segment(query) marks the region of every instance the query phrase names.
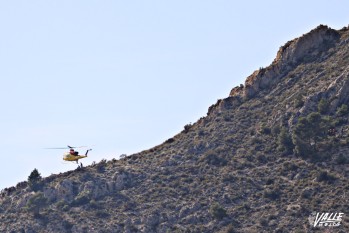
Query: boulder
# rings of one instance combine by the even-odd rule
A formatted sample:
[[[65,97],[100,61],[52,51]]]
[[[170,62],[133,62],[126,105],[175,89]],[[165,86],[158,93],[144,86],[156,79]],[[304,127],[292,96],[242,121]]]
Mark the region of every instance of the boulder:
[[[125,171],[121,171],[123,172],[118,172],[114,173],[113,177],[114,185],[114,189],[117,191],[121,190],[130,185],[131,179],[131,174]]]

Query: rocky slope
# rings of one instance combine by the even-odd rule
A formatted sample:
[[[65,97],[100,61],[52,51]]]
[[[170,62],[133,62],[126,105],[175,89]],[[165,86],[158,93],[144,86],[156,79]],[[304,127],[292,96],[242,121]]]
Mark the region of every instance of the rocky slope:
[[[230,95],[210,107],[207,115],[192,125],[186,125],[182,132],[158,146],[117,160],[105,161],[73,171],[51,176],[35,182],[22,182],[1,192],[0,199],[0,232],[291,232],[349,232],[349,182],[349,131],[349,29],[334,30],[326,26],[321,25],[308,33],[287,43],[280,48],[274,61],[270,66],[256,71],[246,79],[245,84],[232,89]],[[308,220],[313,212],[343,212],[344,216],[340,227],[313,227]]]

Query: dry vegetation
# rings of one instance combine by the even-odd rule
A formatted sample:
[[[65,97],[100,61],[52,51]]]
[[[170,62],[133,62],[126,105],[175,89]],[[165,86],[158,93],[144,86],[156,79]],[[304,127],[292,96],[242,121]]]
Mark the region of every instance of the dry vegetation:
[[[102,161],[92,166],[38,180],[36,188],[25,182],[2,192],[0,199],[0,232],[317,232],[322,229],[312,228],[307,219],[313,211],[326,212],[345,212],[342,226],[335,228],[336,232],[349,232],[348,203],[349,187],[348,178],[349,124],[348,99],[332,107],[336,97],[326,90],[337,77],[347,74],[349,62],[349,32],[347,28],[337,32],[340,38],[330,45],[326,44],[316,51],[312,51],[300,61],[279,72],[279,82],[260,90],[251,98],[241,98],[240,102],[229,105],[232,97],[220,101],[211,107],[207,116],[192,125],[186,125],[182,132],[158,146],[124,158],[120,160]]]

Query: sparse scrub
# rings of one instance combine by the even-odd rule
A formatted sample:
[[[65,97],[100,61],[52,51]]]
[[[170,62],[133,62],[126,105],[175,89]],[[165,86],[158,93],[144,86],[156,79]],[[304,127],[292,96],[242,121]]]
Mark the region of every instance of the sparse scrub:
[[[211,109],[210,115],[189,126],[180,133],[159,145],[112,162],[101,161],[78,171],[74,170],[40,179],[42,188],[35,191],[25,184],[3,190],[0,194],[0,232],[89,232],[190,232],[305,232],[321,230],[312,227],[307,220],[312,211],[340,211],[347,206],[348,186],[346,166],[348,162],[349,129],[347,109],[332,109],[339,88],[342,95],[338,101],[346,101],[347,92],[335,82],[349,61],[332,60],[328,63],[319,51],[320,64],[311,61],[303,65],[299,59],[296,64],[280,64],[279,69],[266,68],[262,70],[274,74],[250,77],[239,96],[230,97]],[[323,96],[331,103],[331,107],[319,113],[317,108],[320,100],[318,96]],[[33,196],[40,192],[38,199],[45,197],[51,202],[41,205]],[[349,55],[348,42],[337,51]],[[345,220],[339,229],[349,233]],[[28,202],[31,206],[31,211],[25,211]],[[250,92],[254,97],[244,98]],[[235,101],[230,107],[229,100]],[[335,88],[328,89],[329,84]],[[349,28],[346,32],[349,38]]]
[[[192,124],[191,123],[184,126],[184,131],[182,132],[187,133],[188,133],[191,128],[192,128]]]
[[[335,179],[336,181],[336,177],[330,174],[326,171],[323,171],[319,173],[317,177],[317,181],[321,182],[325,182],[332,183]]]
[[[294,102],[293,104],[295,108],[301,108],[304,104],[303,95],[301,94],[299,94],[295,97]]]
[[[338,165],[343,165],[348,163],[348,159],[342,154],[341,154],[337,156],[335,160]]]
[[[96,168],[99,173],[101,173],[105,172],[105,170],[107,163],[105,159],[103,159],[98,163],[96,164]]]
[[[348,114],[348,106],[345,104],[343,104],[337,109],[336,114],[337,116],[341,116],[340,117],[345,115]]]
[[[259,133],[268,135],[271,134],[271,130],[266,124],[262,123],[260,126]]]
[[[217,203],[216,203],[212,205],[210,209],[210,214],[211,212],[212,217],[218,220],[222,220],[223,218],[227,216],[227,212],[226,211],[222,206]]]
[[[26,204],[26,209],[34,214],[35,217],[39,217],[40,215],[40,210],[44,207],[45,207],[47,203],[47,199],[44,196],[42,192],[37,192],[29,199],[27,205]]]
[[[200,160],[201,161],[205,161],[207,164],[212,165],[219,166],[223,166],[227,164],[227,160],[222,157],[220,156],[222,155],[218,155],[217,152],[213,151],[214,150],[210,150],[206,152]]]
[[[324,114],[326,114],[328,112],[329,108],[329,104],[327,100],[323,99],[321,99],[318,104],[318,109],[319,113]]]
[[[266,189],[263,194],[264,197],[272,200],[275,200],[280,198],[281,194],[280,190],[276,188],[272,189]]]

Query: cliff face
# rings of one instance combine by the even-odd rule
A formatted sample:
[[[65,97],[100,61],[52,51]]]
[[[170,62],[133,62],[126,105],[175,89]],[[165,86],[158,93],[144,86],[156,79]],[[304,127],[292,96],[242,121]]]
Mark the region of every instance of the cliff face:
[[[309,232],[332,229],[337,232],[349,232],[348,204],[349,148],[349,32],[347,28],[337,31],[321,25],[309,33],[288,42],[280,48],[275,59],[271,65],[255,72],[247,78],[245,84],[232,89],[230,95],[210,107],[207,115],[192,125],[186,125],[183,131],[156,147],[117,160],[105,161],[87,167],[41,179],[35,185],[22,182],[1,192],[0,199],[0,232],[264,232]],[[344,212],[344,217],[339,227],[327,228],[314,228],[308,220],[313,212]]]
[[[256,95],[259,91],[271,87],[280,82],[281,79],[298,64],[302,62],[306,63],[315,59],[316,57],[324,55],[327,51],[337,43],[340,37],[339,33],[335,30],[331,29],[326,26],[320,25],[320,26],[301,37],[288,42],[283,46],[278,51],[275,59],[271,65],[267,67],[256,71],[246,79],[244,88],[239,87],[233,88],[229,96],[242,96],[246,98],[251,98]]]

